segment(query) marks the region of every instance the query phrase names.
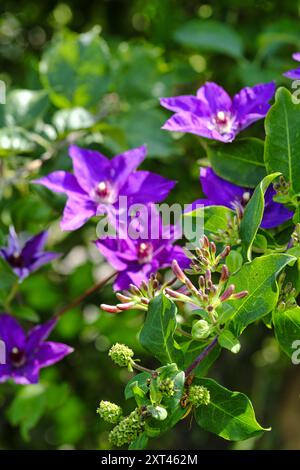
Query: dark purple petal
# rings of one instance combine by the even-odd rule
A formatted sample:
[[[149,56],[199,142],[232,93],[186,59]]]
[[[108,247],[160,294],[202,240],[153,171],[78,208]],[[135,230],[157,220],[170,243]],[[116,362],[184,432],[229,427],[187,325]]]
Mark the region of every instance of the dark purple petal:
[[[232,102],[230,97],[224,89],[220,86],[213,82],[206,82],[203,86],[198,89],[197,94],[197,98],[202,102],[206,109],[209,114],[215,114],[220,111],[229,111],[231,107]]]
[[[110,162],[111,166],[110,171],[110,179],[115,182],[119,189],[125,184],[127,184],[127,179],[132,172],[136,170],[136,169],[143,161],[146,158],[147,150],[146,146],[142,146],[137,148],[126,151],[121,154],[114,157]]]
[[[61,253],[53,252],[46,252],[36,255],[36,256],[34,260],[29,266],[29,268],[31,272],[35,271],[40,268],[40,267],[49,263],[58,258],[62,255]]]
[[[103,238],[105,239],[95,241],[97,247],[101,253],[107,260],[116,270],[121,271],[127,268],[128,264],[133,261],[137,260],[137,253],[135,245],[133,241],[129,240],[129,238],[123,239],[125,240],[114,238]]]
[[[11,377],[14,381],[17,384],[22,385],[37,384],[39,380],[39,367],[33,362],[31,363],[25,364],[24,366],[19,368],[15,369],[12,370]]]
[[[249,191],[246,189],[231,183],[217,176],[211,168],[200,168],[200,180],[203,191],[207,198],[214,202],[213,206],[214,205],[224,205],[231,208],[233,202],[241,198],[246,191]]]
[[[276,194],[274,189],[270,186],[265,193],[265,206],[263,218],[261,225],[261,227],[267,229],[274,228],[285,222],[293,217],[294,213],[283,205],[273,200],[273,196]]]
[[[284,73],[283,75],[288,78],[294,80],[300,79],[300,66],[299,68],[293,69],[289,71]]]
[[[10,255],[14,254],[15,253],[20,253],[21,249],[21,246],[17,235],[14,227],[10,225],[9,230],[8,243],[7,254]]]
[[[176,260],[181,268],[184,269],[188,268],[190,266],[191,262],[191,261],[185,254],[183,248],[177,245],[172,246],[172,250],[170,256],[170,264],[171,264],[173,260]]]
[[[189,112],[195,114],[202,114],[203,108],[202,104],[196,96],[190,95],[182,95],[184,96],[179,96],[167,98],[160,98],[160,104],[167,109],[168,109],[177,113],[185,112]],[[204,109],[204,113],[208,110]]]
[[[204,137],[208,138],[212,138],[212,131],[208,127],[211,119],[204,118],[196,115],[189,112],[181,112],[175,114],[170,118],[166,121],[162,128],[163,129],[176,132],[188,133],[192,133]]]
[[[130,284],[133,284],[139,287],[143,281],[147,282],[148,278],[148,274],[145,270],[144,266],[141,267],[137,266],[132,266],[131,269],[126,270],[119,273],[115,281],[113,286],[115,291],[125,290],[128,289]],[[149,264],[148,266],[148,272],[149,270]]]
[[[75,350],[67,345],[61,343],[49,342],[43,342],[39,347],[35,354],[35,360],[39,368],[47,367],[56,363],[60,361],[67,355],[71,354]]]
[[[47,240],[48,235],[48,231],[44,231],[29,239],[24,246],[22,250],[22,256],[24,260],[25,264],[26,264],[30,263],[35,254],[40,252],[42,251]]]
[[[18,348],[22,350],[25,344],[26,337],[24,332],[17,320],[11,316],[7,314],[0,314],[0,339],[5,343],[6,347],[6,352],[9,353],[14,347]]]
[[[65,193],[68,195],[83,196],[87,193],[80,187],[74,175],[64,171],[56,171],[46,176],[36,180],[32,181],[33,183],[40,184],[55,192],[61,193]]]
[[[19,281],[23,281],[25,278],[29,276],[31,272],[29,268],[30,267],[12,267],[12,268],[14,272],[17,276],[19,279]]]
[[[208,199],[198,199],[190,204],[186,207],[184,212],[187,214],[198,209],[200,209],[204,206],[209,206],[218,205],[214,200]]]
[[[233,97],[232,111],[236,116],[237,120],[239,123],[240,130],[245,128],[254,122],[264,117],[270,108],[269,102],[274,96],[276,88],[275,82],[272,82],[264,84],[259,84],[253,87],[245,87]]]
[[[11,377],[12,370],[10,365],[4,364],[5,365],[0,364],[0,383],[3,383],[10,379]]]
[[[129,177],[126,185],[122,190],[122,195],[132,196],[131,203],[137,203],[160,202],[164,200],[168,195],[171,190],[175,185],[176,181],[169,180],[159,175],[146,171],[137,171],[139,172],[132,173]]]
[[[57,323],[57,318],[53,318],[44,324],[35,326],[34,328],[30,330],[27,336],[25,349],[27,353],[28,354],[29,354],[35,351],[35,350],[40,344],[41,343],[46,340],[52,331],[55,327]]]
[[[70,197],[64,209],[63,217],[61,221],[61,230],[68,231],[77,229],[84,225],[87,220],[96,215],[97,211],[96,206],[94,202],[83,198],[76,198]]]
[[[110,161],[102,154],[96,151],[81,148],[75,145],[71,145],[69,149],[69,153],[72,159],[73,163],[74,174],[79,184],[84,191],[89,194],[100,182],[109,179],[110,173]]]

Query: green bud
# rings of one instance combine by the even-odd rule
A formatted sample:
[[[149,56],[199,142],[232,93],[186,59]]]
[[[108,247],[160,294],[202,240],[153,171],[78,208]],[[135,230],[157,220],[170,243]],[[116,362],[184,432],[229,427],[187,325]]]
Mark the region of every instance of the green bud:
[[[134,352],[124,344],[116,343],[109,351],[109,355],[114,363],[115,363],[121,367],[128,367],[129,370],[133,370],[131,365],[133,361],[132,358],[134,356]]]
[[[168,398],[173,396],[175,392],[174,389],[174,382],[172,379],[168,378],[165,378],[167,379],[161,381],[159,385],[159,389],[164,396],[168,397]]]
[[[211,327],[207,321],[203,319],[200,319],[193,324],[191,332],[193,338],[196,339],[204,339],[208,337],[210,335],[211,331]]]
[[[210,402],[210,394],[209,390],[205,387],[197,385],[192,385],[189,389],[189,401],[193,406],[197,407],[201,405],[208,405]]]
[[[103,420],[112,424],[115,424],[119,422],[122,416],[122,411],[121,407],[116,404],[112,403],[111,402],[102,400],[99,405],[97,412]]]
[[[122,419],[117,426],[116,425],[109,435],[109,440],[112,445],[119,447],[129,444],[137,439],[143,431],[144,425],[140,412],[137,407],[130,415]]]

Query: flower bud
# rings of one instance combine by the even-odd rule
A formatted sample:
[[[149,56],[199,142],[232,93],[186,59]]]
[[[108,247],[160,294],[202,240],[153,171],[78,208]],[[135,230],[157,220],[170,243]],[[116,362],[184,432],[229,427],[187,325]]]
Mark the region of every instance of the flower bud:
[[[210,402],[210,394],[209,390],[205,387],[198,385],[192,385],[189,390],[189,401],[193,406],[197,407],[201,405],[208,405]]]
[[[143,431],[144,427],[144,424],[142,420],[141,413],[137,407],[130,415],[122,419],[116,427],[110,432],[109,436],[109,440],[111,444],[115,446],[120,447],[124,445],[129,444],[137,439]]]
[[[122,411],[121,407],[111,402],[102,400],[99,405],[97,412],[103,420],[112,424],[115,424],[119,422],[122,416]]]
[[[187,282],[186,281],[186,277],[184,273],[180,267],[177,261],[175,260],[173,260],[172,265],[172,269],[175,275],[178,279],[179,280],[183,283]]]
[[[109,351],[108,355],[111,357],[112,361],[121,367],[127,367],[131,370],[131,365],[133,361],[132,358],[134,356],[134,352],[124,344],[116,343],[117,344],[113,345]]]
[[[174,389],[174,381],[168,377],[164,380],[161,381],[159,385],[159,388],[163,395],[169,398],[173,396],[175,392]]]
[[[115,306],[105,304],[101,304],[100,307],[103,310],[109,313],[119,313],[122,311],[119,309]]]
[[[206,320],[202,319],[200,319],[193,324],[191,332],[193,338],[196,339],[204,339],[208,337],[211,331],[211,328],[209,324]]]
[[[235,285],[233,284],[231,284],[223,293],[220,297],[221,302],[228,300],[232,295],[233,294],[235,289]]]

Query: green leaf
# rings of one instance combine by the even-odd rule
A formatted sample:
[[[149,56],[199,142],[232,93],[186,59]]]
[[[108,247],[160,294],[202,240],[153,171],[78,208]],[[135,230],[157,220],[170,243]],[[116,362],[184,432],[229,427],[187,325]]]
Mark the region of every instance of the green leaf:
[[[130,450],[142,450],[146,448],[148,443],[148,438],[146,434],[147,433],[143,433],[133,442],[132,442],[128,448]]]
[[[164,421],[167,418],[168,414],[167,410],[163,407],[159,406],[148,406],[147,409],[153,418],[160,421]]]
[[[220,346],[227,349],[233,353],[236,354],[240,351],[240,347],[241,347],[240,343],[236,337],[234,336],[232,332],[228,330],[224,330],[219,336],[218,338],[218,342]]]
[[[83,108],[77,107],[77,108],[58,110],[53,116],[52,121],[61,137],[72,131],[91,128],[95,122],[94,116],[89,112]]]
[[[43,413],[47,404],[46,389],[42,384],[38,384],[36,385],[30,385],[21,389],[10,405],[7,411],[7,415],[10,422],[13,426],[20,426],[21,433],[24,439],[25,440],[29,440],[29,431],[37,424]]]
[[[40,66],[41,80],[47,90],[48,90],[51,101],[59,108],[72,107],[82,107],[95,108],[105,92],[107,91],[109,83],[109,52],[105,41],[99,37],[99,27],[95,26],[91,31],[79,35],[77,34],[68,32],[57,36],[53,42],[44,54]]]
[[[20,154],[26,154],[31,153],[35,150],[36,146],[31,137],[30,133],[24,129],[20,127],[3,127],[0,131],[0,157],[7,157],[11,155]]]
[[[219,144],[209,147],[208,154],[212,167],[216,174],[234,184],[247,187],[254,187],[266,176],[266,171],[264,161],[264,142],[255,138],[243,138],[229,145],[227,144]]]
[[[296,306],[282,311],[275,309],[273,313],[273,320],[276,338],[282,350],[291,358],[295,350],[295,342],[299,342],[297,345],[299,349],[300,343],[300,306]]]
[[[243,53],[243,44],[240,35],[232,28],[227,24],[211,20],[206,20],[194,19],[187,22],[175,32],[175,40],[181,45],[194,48],[200,50],[225,54],[237,58],[241,57]]]
[[[264,203],[264,196],[267,189],[270,184],[280,173],[272,173],[274,174],[267,175],[259,184],[256,188],[252,196],[245,209],[243,218],[242,219],[240,227],[240,235],[242,242],[242,246],[244,255],[250,262],[252,257],[252,246],[259,227],[261,223],[263,217],[265,201]]]
[[[126,400],[135,397],[135,387],[138,387],[137,386],[146,394],[148,390],[147,379],[151,378],[151,374],[146,372],[143,372],[133,377],[132,378],[127,384],[124,391],[125,397]]]
[[[229,270],[230,274],[232,274],[239,270],[242,266],[243,262],[243,258],[239,251],[233,250],[231,250],[229,254],[226,258],[226,264]]]
[[[173,302],[163,295],[159,295],[150,302],[146,319],[139,338],[142,346],[163,364],[176,363],[180,362],[182,358],[182,353],[179,348],[173,337],[177,326],[176,317],[177,308]]]
[[[0,258],[0,304],[5,305],[6,300],[10,293],[14,285],[18,282],[18,278],[4,259]]]
[[[276,281],[276,277],[287,264],[295,262],[296,258],[285,254],[271,254],[256,258],[251,262],[246,263],[237,273],[230,277],[229,282],[235,285],[237,292],[244,290],[248,290],[248,295],[241,299],[232,300],[227,302],[236,309],[230,324],[231,330],[237,338],[245,328],[248,325],[268,314],[275,306],[278,298],[278,287]]]
[[[7,126],[19,126],[25,128],[32,126],[36,121],[44,115],[49,105],[48,97],[46,91],[42,90],[35,91],[23,89],[14,90],[8,94],[7,101],[5,105],[5,119]]]
[[[266,137],[265,144],[265,152],[264,156],[266,167],[269,173],[277,171],[281,172],[285,179],[290,182],[292,190],[296,193],[300,193],[300,180],[299,176],[300,170],[300,131],[299,127],[300,115],[300,106],[293,103],[293,98],[290,92],[284,88],[279,88],[276,93],[275,99],[275,103],[271,108],[267,115],[265,122]]]
[[[204,386],[210,391],[210,403],[207,405],[199,406],[195,411],[195,417],[198,425],[206,430],[214,433],[227,440],[236,441],[244,440],[259,435],[267,430],[260,426],[256,419],[252,404],[246,395],[238,392],[232,392],[211,379],[198,379],[197,384]]]
[[[193,218],[193,226],[191,222],[185,222],[185,235],[188,239],[193,240],[195,236],[195,229],[194,225],[204,222],[202,223],[206,233],[217,233],[221,230],[226,230],[228,227],[228,221],[230,220],[234,213],[232,210],[224,206],[207,206],[205,207],[199,208],[189,213],[185,213],[184,216]]]

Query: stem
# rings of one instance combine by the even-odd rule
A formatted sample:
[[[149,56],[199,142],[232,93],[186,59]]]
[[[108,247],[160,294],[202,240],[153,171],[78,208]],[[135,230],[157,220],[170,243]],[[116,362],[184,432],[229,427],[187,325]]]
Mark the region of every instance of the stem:
[[[203,361],[210,352],[217,344],[218,340],[218,336],[217,335],[199,355],[185,371],[185,376],[188,377],[191,373],[199,364],[199,363]]]
[[[106,285],[108,281],[112,279],[116,274],[116,272],[114,272],[108,276],[100,281],[96,283],[91,287],[86,290],[85,292],[68,304],[60,309],[56,314],[55,317],[60,318],[67,312],[71,309],[77,306],[87,297],[99,289]]]
[[[179,327],[177,327],[175,332],[190,339],[192,338],[192,335],[189,333],[185,331]]]
[[[135,368],[137,370],[144,372],[150,373],[151,375],[156,374],[156,371],[146,368],[140,365],[135,362],[132,362],[131,364],[133,368]]]

